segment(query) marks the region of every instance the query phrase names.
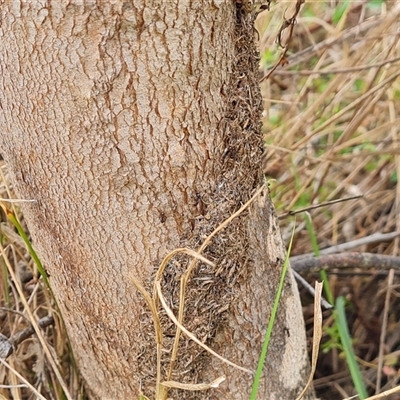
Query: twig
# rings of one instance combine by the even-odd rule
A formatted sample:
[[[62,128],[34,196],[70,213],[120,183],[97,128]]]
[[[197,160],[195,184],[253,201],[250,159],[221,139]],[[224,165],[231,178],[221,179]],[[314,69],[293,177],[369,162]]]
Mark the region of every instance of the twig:
[[[342,278],[348,277],[352,278],[357,277],[371,277],[371,272],[367,270],[363,270],[365,271],[351,269],[347,270],[341,270],[335,269],[337,270],[329,271],[329,275],[334,275],[340,277],[344,277]],[[382,270],[378,271],[373,271],[373,276],[377,278],[386,278],[389,274],[390,270]],[[400,277],[400,270],[394,272],[395,277]]]
[[[292,272],[297,282],[301,283],[304,287],[314,298],[315,300],[316,296],[315,289],[297,272],[293,269]],[[325,310],[329,310],[333,308],[333,306],[326,300],[321,296],[320,300],[320,304]]]
[[[282,219],[288,216],[291,216],[304,212],[329,205],[356,199],[363,197],[363,195],[356,195],[358,196],[354,196],[346,198],[338,199],[321,203],[303,208],[301,209],[292,211],[288,211],[278,216],[278,219]]]
[[[1,334],[0,335],[0,358],[7,359],[15,350],[18,345],[23,341],[35,333],[33,326],[31,326],[21,331],[16,333],[9,338]],[[54,324],[54,318],[51,316],[47,316],[40,319],[37,323],[40,328],[43,329],[53,324]]]
[[[291,261],[291,265],[292,269],[298,272],[310,271],[311,272],[336,268],[364,268],[387,269],[393,268],[394,269],[400,269],[400,257],[375,254],[371,253],[366,253],[348,252],[350,253],[345,253],[329,255],[325,255],[317,257],[309,257]]]
[[[340,253],[353,249],[360,246],[381,242],[390,241],[394,239],[400,235],[400,231],[396,232],[386,233],[375,233],[371,235],[345,243],[333,246],[320,250],[320,255],[327,255],[331,254]],[[290,260],[292,264],[302,259],[313,257],[314,253],[307,253],[305,254],[291,257]]]
[[[279,32],[276,39],[278,44],[284,49],[278,61],[270,70],[259,82],[260,83],[265,80],[269,78],[272,74],[280,65],[284,65],[287,63],[286,56],[292,37],[297,17],[300,11],[301,6],[306,0],[297,0],[294,13],[289,19],[284,18],[284,20],[282,24]],[[282,33],[289,27],[289,33],[287,41],[284,47],[282,44]]]

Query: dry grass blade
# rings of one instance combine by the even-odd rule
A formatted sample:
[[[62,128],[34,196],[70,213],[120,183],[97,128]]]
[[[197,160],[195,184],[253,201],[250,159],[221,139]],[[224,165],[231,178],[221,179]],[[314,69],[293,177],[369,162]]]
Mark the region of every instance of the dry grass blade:
[[[350,111],[356,109],[362,109],[361,105],[367,101],[370,101],[371,96],[377,93],[380,98],[385,90],[400,76],[400,70],[390,76],[368,91],[361,96],[356,99],[347,106],[343,108],[328,119],[302,139],[296,143],[296,148],[300,148],[302,146],[312,137],[321,132],[326,128],[332,125],[339,120],[343,116]],[[308,118],[311,113],[315,113],[318,107],[320,107],[326,99],[321,96],[318,103],[309,109]],[[300,126],[295,125],[297,130]]]
[[[195,260],[199,260],[211,266],[215,265],[199,253],[190,249],[182,248],[178,248],[169,253],[164,259],[159,268],[156,274],[154,282],[153,294],[153,298],[156,309],[158,309],[158,303],[159,297],[156,286],[157,284],[161,285],[161,281],[162,275],[168,263],[176,254],[183,253],[187,254],[195,258]],[[168,382],[171,378],[175,363],[178,349],[180,330],[178,325],[174,342],[172,353],[171,356],[169,369],[167,375]],[[180,285],[180,301],[179,316],[183,315],[183,311],[185,299],[184,300],[185,286],[184,280],[182,277]],[[179,322],[182,323],[182,320],[178,318]],[[195,265],[196,261],[191,263]]]
[[[152,314],[155,331],[157,350],[157,362],[156,385],[156,392],[157,398],[163,399],[166,395],[162,394],[165,390],[160,387],[161,377],[161,357],[163,334],[158,312],[158,302],[159,298],[156,285],[161,279],[166,266],[171,259],[177,254],[184,253],[199,259],[205,263],[213,266],[215,265],[201,255],[190,249],[184,248],[178,248],[169,253],[162,262],[156,274],[154,284],[153,293],[153,297],[149,294],[140,282],[133,276],[129,277],[134,285],[144,298]]]
[[[60,373],[57,363],[44,338],[41,330],[38,325],[34,316],[26,300],[22,289],[11,265],[6,255],[5,250],[3,246],[0,241],[0,246],[1,254],[6,265],[9,273],[14,283],[18,293],[21,301],[32,325],[39,341],[42,346],[44,351],[56,377],[62,388],[67,399],[72,400],[72,396],[69,394],[69,390],[63,378]]]
[[[253,371],[246,368],[240,366],[228,360],[221,356],[203,343],[190,332],[181,324],[179,322],[172,311],[168,306],[162,294],[160,282],[156,282],[155,284],[158,296],[160,300],[162,305],[168,316],[177,327],[183,332],[192,340],[209,353],[216,357],[223,362],[229,365],[249,374],[253,374]]]
[[[180,253],[183,253],[193,257],[211,266],[216,267],[213,263],[203,256],[200,253],[190,249],[186,248],[177,248],[167,254],[163,260],[156,274],[155,279],[155,283],[161,280],[165,268],[171,259],[176,255]],[[153,296],[153,298],[156,298],[156,291],[154,291]],[[155,285],[154,288],[155,290]]]
[[[237,211],[230,216],[223,222],[207,237],[198,250],[197,254],[201,254],[211,241],[214,236],[223,229],[234,219],[246,210],[253,202],[263,191],[267,189],[267,184],[263,184],[245,204]],[[197,263],[197,258],[191,262],[186,273],[181,278],[180,298],[178,318],[179,324],[183,323],[185,304],[185,294],[188,281]],[[175,360],[177,355],[179,343],[180,333],[179,325],[175,337],[174,345],[172,351],[171,362],[168,374],[168,380],[171,378]]]
[[[385,398],[390,395],[400,392],[400,386],[398,386],[396,387],[385,391],[377,395],[371,396],[364,400],[376,400]],[[355,396],[343,399],[344,400],[350,400],[356,398]]]
[[[396,17],[399,9],[398,5],[392,9],[389,14],[373,16],[362,22],[342,31],[338,34],[318,43],[311,46],[303,50],[297,52],[288,58],[289,65],[293,66],[305,61],[319,52],[344,42],[355,37],[360,36],[360,40],[368,40],[369,38],[364,38],[359,34],[373,30],[375,27],[385,25],[391,25],[385,21],[392,15]]]
[[[21,375],[4,360],[0,358],[0,362],[21,380],[25,385],[31,389],[33,393],[38,397],[36,398],[43,400],[48,400],[40,394],[36,389],[35,387],[34,387]]]
[[[320,343],[322,336],[322,318],[321,299],[322,295],[323,283],[317,281],[315,284],[314,313],[314,321],[313,338],[312,351],[311,370],[310,375],[308,381],[306,385],[296,400],[302,399],[311,385],[316,368],[318,357]]]
[[[153,320],[155,326],[156,342],[158,343],[162,343],[162,333],[161,326],[158,314],[158,311],[155,305],[153,300],[150,295],[143,286],[135,277],[131,275],[129,278],[138,290],[143,296],[152,314]]]
[[[209,383],[191,384],[182,383],[174,381],[167,381],[160,383],[164,386],[170,388],[174,388],[186,390],[191,391],[200,391],[207,390],[219,387],[220,384],[226,380],[226,376],[222,376]]]
[[[386,60],[379,63],[362,65],[354,67],[342,68],[333,69],[325,70],[314,70],[306,71],[308,70],[294,71],[278,70],[274,73],[282,75],[300,75],[304,76],[315,75],[324,75],[344,73],[348,73],[362,71],[369,69],[385,66],[389,64],[394,64],[400,61],[400,57],[394,57],[396,58]]]
[[[12,199],[0,198],[1,203],[2,202],[17,203],[26,203],[37,202],[37,200],[33,199]]]
[[[157,360],[156,383],[156,391],[157,395],[160,391],[161,371],[161,360],[162,344],[163,336],[162,329],[156,305],[154,301],[150,295],[145,289],[141,283],[133,276],[129,276],[129,278],[134,285],[144,298],[152,314],[153,321],[155,332],[157,352]]]
[[[390,269],[388,279],[387,286],[387,290],[385,298],[385,303],[383,312],[383,316],[379,347],[378,366],[377,371],[376,388],[375,393],[379,394],[381,386],[383,361],[385,341],[387,329],[389,313],[390,303],[390,298],[391,296],[394,277],[394,269]]]

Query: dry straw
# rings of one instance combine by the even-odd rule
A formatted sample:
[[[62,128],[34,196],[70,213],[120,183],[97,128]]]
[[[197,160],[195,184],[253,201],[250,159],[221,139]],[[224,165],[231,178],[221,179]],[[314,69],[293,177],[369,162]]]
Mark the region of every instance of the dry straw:
[[[198,261],[212,266],[216,266],[205,258],[201,254],[211,241],[214,236],[223,229],[235,218],[245,211],[266,188],[266,184],[263,184],[245,204],[222,223],[207,237],[197,251],[184,248],[175,249],[166,256],[160,266],[156,274],[154,281],[152,296],[135,277],[129,276],[132,282],[145,299],[151,311],[155,330],[155,338],[157,349],[156,399],[161,399],[165,398],[167,391],[165,388],[179,388],[189,390],[205,390],[205,388],[215,388],[225,379],[223,375],[219,377],[211,383],[191,384],[184,384],[170,380],[173,370],[179,343],[179,337],[182,332],[210,354],[227,364],[252,375],[253,371],[238,365],[226,359],[215,352],[203,343],[184,327],[183,322],[185,303],[185,297],[186,287]],[[165,268],[175,255],[182,253],[194,257],[186,272],[181,278],[179,310],[178,319],[174,314],[167,304],[162,293],[161,282]],[[159,302],[177,328],[173,349],[170,362],[170,367],[166,381],[161,382],[161,353],[163,336],[159,313]]]

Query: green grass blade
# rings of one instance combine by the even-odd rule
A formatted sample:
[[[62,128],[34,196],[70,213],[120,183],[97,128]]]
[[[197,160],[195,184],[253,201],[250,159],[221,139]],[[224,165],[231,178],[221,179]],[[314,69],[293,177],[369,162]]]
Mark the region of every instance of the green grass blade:
[[[268,325],[263,345],[258,364],[253,383],[252,390],[250,396],[250,400],[256,400],[257,395],[261,377],[266,358],[274,324],[283,288],[285,278],[289,265],[289,257],[291,250],[294,235],[295,231],[295,227],[294,227],[285,260],[281,275],[277,293],[275,299],[273,307]]]
[[[10,293],[9,295],[10,290],[8,282],[8,272],[7,267],[4,262],[5,261],[1,260],[1,273],[3,282],[4,290],[5,301],[8,306],[10,306]]]
[[[308,231],[311,243],[312,248],[315,255],[315,256],[319,256],[320,255],[320,251],[317,239],[310,215],[308,212],[304,212],[306,227]]]
[[[313,251],[316,257],[320,255],[320,251],[317,239],[310,215],[308,212],[304,212],[306,227],[308,231]],[[322,281],[324,286],[324,290],[326,298],[330,304],[334,305],[334,297],[331,290],[329,283],[328,276],[325,270],[320,270],[320,277]]]
[[[338,325],[339,333],[341,341],[346,357],[346,361],[348,365],[354,385],[356,389],[360,399],[366,399],[368,396],[362,376],[357,362],[355,356],[351,341],[351,339],[347,324],[344,305],[345,299],[341,296],[337,298],[336,305],[336,320]]]
[[[51,291],[49,282],[47,274],[40,260],[32,246],[30,241],[21,225],[13,213],[8,211],[7,216],[8,218],[15,227],[27,247],[29,253],[36,264],[39,272],[42,277],[44,283],[47,288]]]

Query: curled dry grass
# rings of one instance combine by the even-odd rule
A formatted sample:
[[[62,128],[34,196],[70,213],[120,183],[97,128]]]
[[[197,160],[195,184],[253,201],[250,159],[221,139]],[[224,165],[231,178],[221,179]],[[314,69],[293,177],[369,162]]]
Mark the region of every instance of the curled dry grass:
[[[272,195],[279,215],[307,206],[362,194],[361,199],[331,205],[310,211],[319,247],[323,248],[365,237],[378,232],[385,233],[400,231],[400,187],[398,180],[400,169],[400,41],[400,4],[396,2],[336,2],[322,1],[306,3],[300,13],[285,60],[270,77],[261,82],[265,109],[264,124],[267,147],[264,158],[266,175],[276,180],[272,185]],[[358,268],[345,272],[330,272],[330,282],[336,296],[345,294],[349,301],[348,316],[355,347],[370,394],[393,387],[400,378],[399,350],[398,271],[394,271],[393,281],[388,284],[388,273],[374,268],[367,270]],[[354,394],[353,385],[340,350],[331,348],[334,344],[326,333],[324,340],[327,353],[321,354],[314,384],[321,399],[342,399]],[[271,10],[261,13],[257,21],[263,76],[267,74],[282,52],[274,41],[284,15],[288,15],[291,1],[271,5]],[[399,256],[399,238],[357,247],[357,251]],[[309,233],[298,216],[298,224],[292,254],[299,255],[312,251]],[[293,222],[289,217],[281,219],[281,227],[286,240],[290,237]],[[306,322],[311,321],[312,305],[305,307]],[[332,319],[327,315],[324,329],[329,330],[332,326]],[[309,282],[319,275],[308,274]]]

